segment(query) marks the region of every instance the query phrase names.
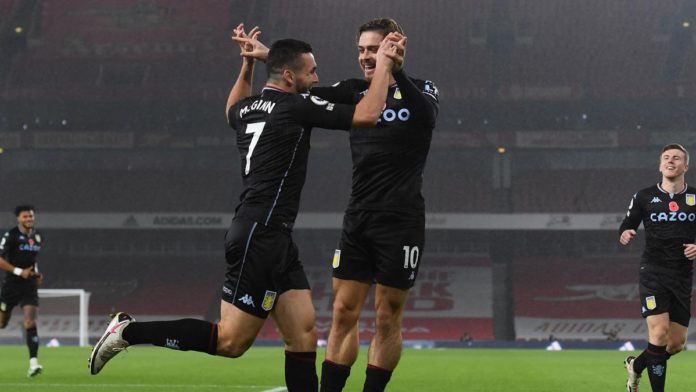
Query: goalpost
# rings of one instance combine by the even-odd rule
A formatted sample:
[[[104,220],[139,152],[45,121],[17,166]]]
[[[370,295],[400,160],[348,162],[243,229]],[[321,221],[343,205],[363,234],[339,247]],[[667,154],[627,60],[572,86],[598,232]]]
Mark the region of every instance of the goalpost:
[[[39,299],[52,298],[77,297],[79,305],[78,318],[78,340],[80,346],[89,346],[89,303],[90,293],[82,289],[38,289]],[[44,308],[42,306],[42,314],[45,310],[46,314],[51,314],[51,305]],[[39,320],[42,318],[39,315]]]

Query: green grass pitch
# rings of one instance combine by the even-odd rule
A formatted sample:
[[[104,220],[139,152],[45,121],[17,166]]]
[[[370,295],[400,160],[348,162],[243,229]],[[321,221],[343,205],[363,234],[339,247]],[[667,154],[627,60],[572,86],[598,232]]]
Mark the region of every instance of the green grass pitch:
[[[25,378],[28,365],[26,346],[0,346],[0,391],[24,392],[35,391],[59,392],[102,391],[183,391],[250,391],[285,391],[283,377],[283,348],[252,348],[240,359],[226,359],[193,352],[179,352],[153,347],[133,347],[113,359],[98,376],[90,376],[86,365],[90,349],[74,347],[41,348],[39,358],[45,370],[43,374],[33,379]],[[572,350],[553,352],[539,350],[435,349],[418,350],[406,349],[387,391],[456,391],[489,392],[503,391],[594,392],[625,391],[625,371],[621,365],[626,352],[599,350]],[[696,366],[696,353],[685,352],[669,360],[667,389],[677,391],[696,391],[696,380],[693,376],[693,370]],[[361,349],[360,359],[353,369],[345,391],[361,391],[364,375],[366,349]],[[649,382],[646,375],[641,384],[644,390],[649,391]],[[324,352],[320,350],[318,364],[323,358]]]

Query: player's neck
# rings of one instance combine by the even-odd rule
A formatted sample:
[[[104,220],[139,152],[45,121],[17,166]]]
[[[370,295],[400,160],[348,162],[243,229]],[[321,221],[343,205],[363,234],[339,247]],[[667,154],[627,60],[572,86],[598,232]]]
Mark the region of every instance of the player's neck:
[[[671,179],[663,177],[661,184],[661,187],[666,191],[670,193],[678,193],[684,190],[685,186],[685,180],[684,176],[680,176],[677,178]]]
[[[269,88],[279,90],[288,93],[297,93],[294,90],[280,83],[276,83],[272,81],[268,80],[264,86],[264,88]]]

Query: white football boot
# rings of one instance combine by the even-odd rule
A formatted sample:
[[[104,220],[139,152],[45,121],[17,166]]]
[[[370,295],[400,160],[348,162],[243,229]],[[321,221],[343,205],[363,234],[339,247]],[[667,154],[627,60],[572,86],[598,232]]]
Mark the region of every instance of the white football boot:
[[[30,361],[30,366],[27,372],[27,377],[33,377],[38,375],[42,373],[43,369],[43,367],[39,364],[37,359],[35,358],[31,358]]]
[[[624,364],[628,374],[627,385],[627,392],[639,392],[639,387],[638,387],[641,375],[637,373],[633,370],[633,365],[635,358],[634,356],[629,356],[624,360]]]
[[[113,317],[106,330],[93,349],[89,361],[90,374],[94,375],[98,374],[109,360],[130,345],[122,337],[122,333],[125,327],[136,320],[129,315],[123,312],[117,312]]]

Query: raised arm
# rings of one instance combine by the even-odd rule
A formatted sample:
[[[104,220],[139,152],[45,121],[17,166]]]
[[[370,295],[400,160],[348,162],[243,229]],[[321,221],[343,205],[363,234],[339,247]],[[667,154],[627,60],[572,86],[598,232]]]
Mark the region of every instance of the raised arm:
[[[236,35],[232,37],[233,40],[239,43],[242,50],[240,54],[241,56],[265,62],[268,56],[269,48],[261,42],[258,38],[261,32],[260,28],[257,26],[247,35]]]
[[[245,56],[244,54],[249,44],[239,40],[241,38],[251,38],[255,40],[260,34],[260,31],[258,27],[254,27],[247,36],[244,30],[244,24],[240,23],[237,28],[235,28],[232,39],[239,43],[241,51],[240,55],[242,58],[242,65],[240,69],[238,77],[229,94],[226,106],[226,116],[229,116],[229,111],[232,106],[240,100],[251,95],[254,64],[255,61],[253,57]]]
[[[406,74],[403,70],[403,64],[405,56],[405,51],[406,41],[404,38],[404,47],[401,53],[401,58],[396,60],[392,71],[392,75],[405,101],[411,110],[414,118],[427,124],[434,128],[436,118],[438,113],[438,93],[436,87],[430,82],[426,82],[425,91],[419,88]],[[394,41],[405,37],[397,33],[390,37]]]
[[[352,125],[355,127],[365,127],[374,126],[378,121],[386,100],[390,78],[390,75],[395,64],[401,64],[403,61],[404,48],[406,36],[397,41],[393,40],[394,33],[391,33],[381,41],[380,47],[377,53],[377,59],[375,72],[371,81],[369,89],[365,97],[357,105],[353,117]]]

